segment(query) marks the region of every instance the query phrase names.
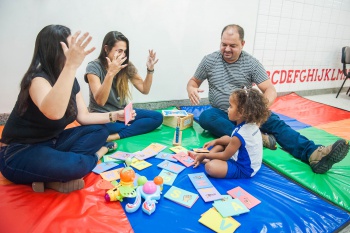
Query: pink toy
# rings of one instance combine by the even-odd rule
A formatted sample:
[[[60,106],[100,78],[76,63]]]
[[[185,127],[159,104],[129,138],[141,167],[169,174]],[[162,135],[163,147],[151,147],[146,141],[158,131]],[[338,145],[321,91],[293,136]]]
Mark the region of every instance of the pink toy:
[[[145,200],[143,204],[142,203],[142,208],[144,212],[150,215],[155,211],[156,207],[157,200],[161,199],[160,198],[161,190],[160,186],[162,185],[163,181],[160,182],[160,178],[158,177],[157,176],[156,183],[153,181],[147,181],[136,188],[136,197],[135,202],[131,204],[131,203],[126,204],[125,209],[126,212],[131,213],[135,212],[140,206],[141,204],[141,198],[142,196]]]

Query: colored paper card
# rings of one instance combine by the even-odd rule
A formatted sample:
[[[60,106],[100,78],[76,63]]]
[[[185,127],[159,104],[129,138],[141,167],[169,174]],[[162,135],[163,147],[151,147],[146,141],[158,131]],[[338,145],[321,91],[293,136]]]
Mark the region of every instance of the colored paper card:
[[[142,170],[146,168],[151,166],[152,164],[144,160],[139,160],[136,162],[132,162],[130,166],[131,166],[139,170]]]
[[[119,165],[119,164],[112,162],[105,162],[107,163],[103,162],[105,163],[100,163],[96,165],[96,166],[92,171],[95,173],[99,174],[103,172],[111,169]]]
[[[143,150],[150,150],[155,152],[158,153],[165,149],[166,147],[167,146],[157,143],[152,143]]]
[[[111,184],[112,183],[106,180],[102,179],[100,180],[96,183],[96,187],[100,189],[108,190],[114,188],[115,186]]]
[[[248,209],[250,209],[257,205],[261,203],[262,202],[244,190],[240,187],[239,186],[237,187],[232,189],[226,192],[234,198],[236,198],[240,200]]]
[[[238,199],[233,199],[226,202],[214,202],[213,205],[216,209],[222,216],[222,217],[235,216],[245,213],[249,212],[250,210]]]
[[[133,106],[131,101],[124,109],[124,116],[125,124],[126,126],[129,122],[130,121],[131,121],[133,114]]]
[[[120,163],[124,163],[124,161],[122,160],[117,159],[113,158],[112,158],[108,155],[104,155],[103,158],[103,162],[114,162],[120,164]]]
[[[137,187],[138,186],[138,182],[137,182],[139,177],[141,176],[137,173],[135,173],[135,178],[133,183],[134,187]]]
[[[163,179],[163,184],[168,185],[172,185],[175,180],[177,176],[177,174],[167,170],[163,169],[158,176],[161,176]]]
[[[209,153],[209,150],[204,148],[193,148],[192,150],[197,153]]]
[[[181,165],[176,164],[170,161],[164,160],[164,161],[157,165],[159,167],[163,169],[165,169],[169,171],[173,172],[177,174],[181,172],[181,171],[186,168],[185,167]]]
[[[118,182],[115,180],[110,182],[114,187],[118,185]]]
[[[231,217],[227,217],[225,218],[220,215],[215,209],[216,208],[210,208],[209,210],[202,214],[201,219],[200,217],[199,222],[216,232],[225,233],[233,233],[241,224]]]
[[[187,153],[188,152],[184,152],[182,151],[172,156],[176,159],[187,167],[188,167],[194,164],[194,159],[190,157]]]
[[[174,154],[167,153],[161,152],[157,154],[155,158],[166,160],[173,161],[173,162],[177,162],[177,158],[176,160],[173,156]]]
[[[232,198],[230,195],[221,195],[221,199],[216,200],[213,202],[226,202],[233,199]]]
[[[205,202],[213,201],[218,200],[222,198],[222,196],[215,187],[208,187],[210,188],[205,188],[197,189],[197,190]]]
[[[191,208],[195,202],[196,202],[199,196],[199,195],[180,188],[174,186],[170,186],[172,187],[164,194],[164,198],[166,198],[177,203],[186,207]]]
[[[118,151],[114,153],[110,155],[108,155],[112,158],[113,158],[125,161],[127,158],[131,158],[134,157],[134,154],[132,153],[120,151]]]
[[[184,110],[162,110],[163,117],[164,116],[186,116],[188,115],[186,111]]]
[[[201,172],[199,173],[188,174],[189,177],[193,185],[194,185],[196,189],[207,188],[214,186],[212,184],[204,173],[205,172]]]
[[[185,148],[181,146],[177,146],[169,148],[171,150],[176,153],[182,152],[186,152],[189,151]]]
[[[120,179],[120,173],[123,168],[124,167],[120,168],[104,172],[100,173],[101,176],[104,180],[111,181],[115,180]]]

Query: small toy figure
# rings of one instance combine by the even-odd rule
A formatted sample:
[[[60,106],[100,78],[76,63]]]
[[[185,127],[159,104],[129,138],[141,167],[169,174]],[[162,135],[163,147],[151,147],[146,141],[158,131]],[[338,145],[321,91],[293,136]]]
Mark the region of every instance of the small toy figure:
[[[124,196],[125,197],[136,197],[136,193],[135,188],[133,182],[135,178],[135,174],[134,170],[130,167],[125,167],[120,173],[120,183],[115,187],[107,191],[105,195],[105,199],[107,202],[112,201],[123,201]]]
[[[154,178],[154,181],[148,181],[143,178],[144,177],[139,177],[138,182],[139,185],[136,190],[136,197],[135,202],[131,204],[131,203],[126,204],[125,209],[126,212],[131,213],[135,212],[140,206],[141,204],[141,198],[142,196],[145,200],[142,206],[143,211],[149,215],[150,215],[155,211],[156,207],[157,200],[161,199],[160,198],[161,190],[163,184],[163,180],[162,177],[158,176]]]

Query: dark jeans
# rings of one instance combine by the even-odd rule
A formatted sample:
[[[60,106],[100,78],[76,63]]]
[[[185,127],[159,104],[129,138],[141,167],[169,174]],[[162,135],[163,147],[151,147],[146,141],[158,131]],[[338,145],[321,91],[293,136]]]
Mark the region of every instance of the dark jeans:
[[[120,138],[124,138],[133,136],[143,134],[150,132],[159,127],[162,123],[163,119],[163,115],[159,112],[151,110],[139,109],[135,109],[136,113],[136,117],[133,121],[129,122],[129,126],[124,124],[126,123],[118,121],[114,123],[110,123],[106,124],[110,134],[113,134],[118,133],[120,137]]]
[[[261,132],[271,134],[276,138],[276,140],[281,147],[296,158],[297,158],[307,163],[311,154],[320,146],[315,144],[315,143],[299,133],[293,129],[278,117],[278,115],[272,113],[268,119],[260,128]],[[230,136],[233,130],[236,126],[235,122],[230,121],[226,112],[216,108],[211,108],[203,111],[199,117],[199,123],[202,128],[211,132],[214,136],[219,137],[226,135]]]
[[[10,145],[0,148],[0,170],[6,179],[18,184],[28,184],[34,182],[52,182],[57,181],[64,182],[76,179],[82,178],[90,172],[95,167],[98,160],[96,153],[106,142],[108,135],[108,131],[105,125],[89,125],[76,127],[64,130],[56,139],[52,139],[41,143],[29,144],[11,143]]]

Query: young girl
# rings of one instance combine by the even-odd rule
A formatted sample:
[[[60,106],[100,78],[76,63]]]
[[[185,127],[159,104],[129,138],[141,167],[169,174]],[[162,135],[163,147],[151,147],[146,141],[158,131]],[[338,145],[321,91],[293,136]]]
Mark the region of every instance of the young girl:
[[[252,89],[240,89],[233,92],[230,96],[229,101],[228,116],[231,121],[235,121],[237,126],[230,136],[225,136],[206,143],[203,147],[207,149],[212,147],[209,153],[197,153],[189,152],[191,157],[195,159],[194,167],[197,167],[202,161],[207,163],[205,165],[205,170],[208,175],[218,178],[249,178],[255,175],[260,168],[262,163],[262,151],[263,147],[261,134],[259,130],[259,126],[266,121],[270,113],[267,106],[267,101],[263,95],[258,90]]]
[[[129,41],[122,33],[115,31],[108,32],[103,41],[99,57],[95,60],[90,62],[86,68],[85,81],[89,84],[90,96],[89,108],[91,112],[106,112],[120,110],[124,108],[131,97],[129,86],[129,80],[135,88],[143,94],[148,94],[151,88],[154,70],[154,65],[159,61],[156,57],[156,53],[150,50],[147,62],[147,74],[144,80],[139,75],[136,68],[129,60]],[[135,109],[136,113],[136,118],[127,125],[121,122],[110,123],[106,124],[110,134],[108,141],[116,140],[132,136],[146,133],[154,130],[162,124],[163,117],[161,113],[156,111],[141,109]]]

